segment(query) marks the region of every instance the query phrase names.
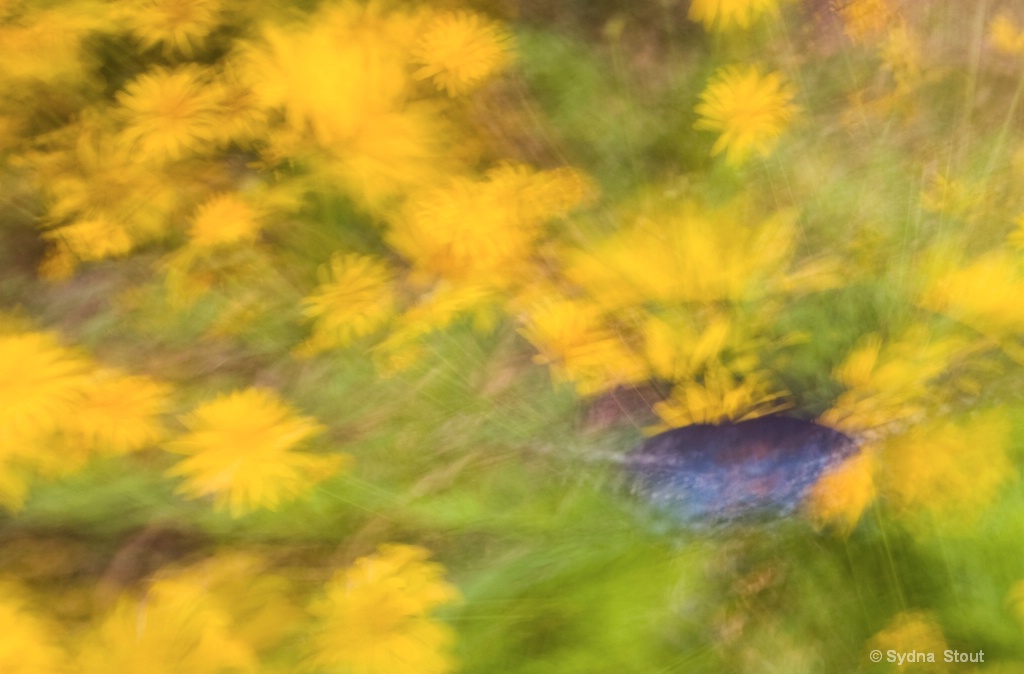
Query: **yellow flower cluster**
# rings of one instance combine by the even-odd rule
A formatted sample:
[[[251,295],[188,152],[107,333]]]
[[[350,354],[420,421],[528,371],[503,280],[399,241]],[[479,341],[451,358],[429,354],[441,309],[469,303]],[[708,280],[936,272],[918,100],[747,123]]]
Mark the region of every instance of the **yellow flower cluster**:
[[[220,396],[199,406],[183,420],[189,432],[165,444],[167,450],[187,456],[169,471],[169,475],[186,478],[177,491],[192,498],[212,497],[217,508],[229,510],[234,517],[260,507],[274,509],[283,501],[297,496],[316,483],[329,477],[347,464],[349,456],[343,455],[326,456],[297,451],[296,446],[324,429],[311,418],[296,415],[290,407],[269,391],[251,388]]]
[[[778,9],[776,0],[691,0],[688,17],[691,21],[703,23],[705,30],[711,31],[718,31],[736,28],[746,29],[755,21],[763,15],[776,13]]]
[[[435,609],[459,599],[458,591],[442,579],[444,568],[427,560],[428,552],[422,548],[405,545],[384,545],[375,554],[356,560],[350,568],[337,572],[325,589],[325,596],[312,605],[311,610],[320,620],[320,628],[312,641],[311,662],[318,667],[355,674],[444,674],[455,669],[450,651],[454,638],[451,629],[430,616]]]
[[[19,508],[26,494],[28,474],[53,475],[76,469],[92,456],[99,454],[122,454],[151,446],[163,436],[164,430],[160,417],[169,405],[170,388],[144,377],[131,376],[99,367],[86,357],[62,346],[53,335],[46,332],[0,334],[0,503],[11,509]]]
[[[506,65],[510,57],[508,43],[510,38],[498,24],[481,20],[479,16],[462,12],[445,14],[434,19],[418,42],[414,57],[423,66],[414,74],[418,79],[431,78],[439,89],[455,96],[466,92]]]

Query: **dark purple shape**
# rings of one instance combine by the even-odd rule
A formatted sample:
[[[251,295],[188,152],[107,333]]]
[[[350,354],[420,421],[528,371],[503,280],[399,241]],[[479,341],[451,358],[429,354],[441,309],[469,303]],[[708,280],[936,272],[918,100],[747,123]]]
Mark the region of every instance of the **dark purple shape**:
[[[775,517],[788,515],[797,509],[812,485],[826,472],[858,452],[857,444],[843,433],[811,422],[779,416],[767,416],[745,421],[715,425],[693,425],[671,430],[648,439],[626,459],[635,492],[641,494],[657,508],[684,522],[723,522],[752,517]]]

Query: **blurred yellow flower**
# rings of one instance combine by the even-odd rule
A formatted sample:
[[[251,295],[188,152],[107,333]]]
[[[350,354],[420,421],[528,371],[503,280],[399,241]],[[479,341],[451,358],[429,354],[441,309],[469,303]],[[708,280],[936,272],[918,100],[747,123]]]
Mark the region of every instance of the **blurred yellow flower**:
[[[487,20],[478,15],[464,12],[447,12],[436,18],[426,29],[418,43],[414,55],[415,61],[423,65],[414,75],[419,79],[432,78],[437,88],[453,96],[465,93],[505,66],[510,59],[510,37],[499,24]]]
[[[711,361],[716,359],[725,347],[732,330],[730,319],[714,315],[702,330],[682,321],[668,321],[653,317],[646,321],[643,328],[645,352],[654,376],[667,381],[679,381],[693,378],[699,372]]]
[[[86,76],[87,61],[82,58],[81,46],[90,31],[103,27],[108,20],[98,5],[89,3],[68,3],[42,11],[27,3],[17,9],[18,19],[0,22],[0,45],[4,46],[0,60],[0,91],[7,95],[24,87],[27,82],[42,82],[54,84],[63,82],[82,81]]]
[[[707,31],[737,28],[747,28],[764,14],[778,12],[776,0],[691,0],[688,17],[691,21],[701,22]]]
[[[527,271],[525,266],[547,220],[566,214],[588,195],[588,181],[578,173],[569,169],[536,172],[524,166],[507,165],[489,171],[483,181],[457,179],[444,186],[417,195],[406,205],[404,216],[392,224],[386,240],[396,251],[412,261],[416,269],[429,277],[440,277],[448,280],[505,286]]]
[[[83,388],[82,398],[75,404],[75,413],[69,416],[65,425],[68,433],[82,440],[95,450],[116,453],[125,453],[145,448],[162,438],[164,430],[160,417],[168,409],[171,388],[142,376],[128,376],[112,371],[98,371]]]
[[[1007,12],[1002,12],[990,21],[988,28],[988,40],[997,51],[1007,55],[1019,55],[1024,53],[1024,31],[1021,31],[1011,15]]]
[[[798,109],[791,103],[796,91],[777,72],[762,76],[756,66],[745,67],[729,66],[717,70],[700,96],[701,102],[694,109],[701,117],[694,125],[694,129],[719,132],[720,136],[712,148],[712,157],[725,151],[727,164],[735,167],[742,164],[755,152],[763,156],[768,156]]]
[[[140,674],[234,674],[258,671],[258,663],[249,645],[229,632],[230,623],[228,617],[208,599],[204,590],[181,581],[163,580],[154,582],[142,599],[123,595],[111,611],[84,636],[77,660],[78,670],[82,674],[108,674],[112,672],[130,672]]]
[[[901,654],[907,654],[912,652],[931,653],[936,660],[934,664],[926,662],[916,662],[909,667],[916,671],[938,674],[948,670],[941,656],[948,647],[941,627],[930,614],[918,611],[910,611],[897,614],[887,625],[870,639],[867,646],[885,653],[891,650]]]
[[[550,365],[555,381],[572,381],[581,395],[594,395],[622,384],[637,383],[649,378],[641,356],[632,352],[623,339],[605,324],[599,311],[595,306],[572,300],[551,298],[529,306],[520,333],[541,353],[533,359],[538,363]]]
[[[126,228],[121,224],[111,220],[109,216],[101,212],[92,217],[80,218],[69,224],[47,231],[44,235],[45,239],[57,242],[78,259],[83,261],[98,260],[113,257],[120,257],[131,251],[135,243]]]
[[[83,388],[86,384],[89,365],[88,361],[60,345],[54,336],[46,333],[31,332],[19,334],[0,335],[0,460],[12,452],[20,453],[23,439],[54,431],[67,420],[81,399]]]
[[[123,20],[131,32],[138,38],[145,50],[161,44],[166,55],[175,52],[191,57],[202,45],[208,35],[218,24],[221,10],[221,0],[134,0],[125,4],[123,8]]]
[[[200,247],[209,247],[254,241],[259,237],[260,229],[257,210],[237,194],[227,193],[212,197],[198,208],[193,218],[189,232],[190,243]]]
[[[313,636],[311,660],[314,666],[355,674],[443,674],[454,669],[455,664],[450,652],[454,637],[452,630],[428,615],[436,608],[459,599],[458,590],[443,580],[444,569],[440,565],[426,561],[429,553],[422,548],[404,545],[383,545],[376,554],[357,559],[350,568],[338,571],[325,587],[325,596],[312,605],[311,610],[320,620],[320,630]]]
[[[927,189],[923,191],[920,196],[921,207],[928,211],[960,218],[966,218],[983,203],[983,195],[976,186],[966,184],[961,181],[948,178],[940,174],[936,174]]]
[[[0,670],[6,674],[63,674],[68,671],[66,657],[57,646],[56,625],[48,623],[31,612],[26,598],[19,588],[11,583],[0,583]]]
[[[942,313],[963,323],[983,334],[1000,339],[1007,336],[1024,333],[1024,302],[1019,301],[1024,295],[1024,264],[1006,251],[997,250],[981,256],[965,266],[953,269],[938,276],[923,293],[920,303],[925,308]]]
[[[848,388],[821,418],[823,423],[845,431],[855,433],[910,421],[917,420],[944,400],[932,382],[947,370],[965,352],[966,344],[955,338],[933,338],[924,327],[915,327],[886,344],[878,334],[867,335],[833,373],[833,378]]]
[[[775,387],[764,372],[752,371],[738,375],[720,363],[714,362],[708,364],[700,379],[676,382],[669,399],[654,405],[654,410],[664,423],[655,430],[661,430],[696,424],[720,423],[726,421],[740,421],[770,414],[786,408],[785,393]]]
[[[898,16],[890,6],[888,0],[850,0],[839,7],[838,11],[843,21],[844,31],[854,42],[865,43],[882,34],[887,28],[891,26]]]
[[[173,160],[208,149],[216,138],[219,121],[216,92],[210,85],[210,75],[196,65],[186,65],[175,69],[157,68],[131,81],[117,97],[121,107],[119,113],[126,124],[119,137],[138,157],[159,162]]]
[[[788,269],[795,239],[793,212],[780,212],[764,217],[735,208],[705,210],[690,202],[667,206],[637,216],[633,224],[591,245],[584,251],[569,253],[566,275],[604,307],[611,309],[657,302],[673,305],[683,302],[707,304],[723,301],[734,302],[768,296],[774,292],[788,291]]]
[[[860,454],[843,462],[839,467],[823,475],[811,488],[806,498],[805,507],[811,519],[819,526],[832,525],[843,535],[848,535],[856,526],[864,510],[875,499],[877,492],[874,476],[876,465],[876,461],[873,451],[862,447]]]
[[[234,517],[262,506],[273,510],[282,500],[295,497],[316,483],[328,477],[346,464],[348,457],[343,455],[321,456],[296,451],[296,446],[324,429],[315,420],[295,414],[294,410],[269,391],[251,388],[218,397],[201,405],[182,420],[189,432],[164,445],[169,451],[186,455],[168,474],[186,478],[177,491],[191,498],[214,497],[216,508],[229,510]]]
[[[370,334],[381,328],[395,313],[396,298],[393,272],[381,261],[365,255],[335,253],[328,264],[319,269],[320,284],[302,303],[303,315],[315,323],[309,345],[314,351],[346,345],[354,339]]]
[[[999,489],[1016,477],[1014,465],[1007,453],[1010,425],[999,409],[978,414],[964,422],[934,421],[913,428],[901,435],[890,438],[882,445],[880,457],[883,493],[898,512],[914,516],[932,514],[946,523],[968,523],[995,499]]]

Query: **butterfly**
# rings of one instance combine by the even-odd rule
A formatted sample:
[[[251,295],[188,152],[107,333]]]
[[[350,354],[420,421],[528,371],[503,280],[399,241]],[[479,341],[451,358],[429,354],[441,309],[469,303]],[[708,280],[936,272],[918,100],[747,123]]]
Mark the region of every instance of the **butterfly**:
[[[719,523],[748,519],[784,517],[796,511],[812,486],[819,478],[859,452],[857,442],[841,432],[812,422],[780,416],[772,415],[754,419],[717,425],[701,424],[677,428],[649,438],[624,460],[632,491],[675,520],[691,523]]]

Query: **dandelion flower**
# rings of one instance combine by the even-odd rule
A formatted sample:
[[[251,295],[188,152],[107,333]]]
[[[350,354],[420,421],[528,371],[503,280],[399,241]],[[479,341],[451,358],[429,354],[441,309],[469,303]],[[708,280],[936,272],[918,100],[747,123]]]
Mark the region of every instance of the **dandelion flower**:
[[[260,231],[256,210],[238,195],[232,194],[221,194],[210,199],[198,208],[189,231],[190,241],[193,245],[205,248],[244,242],[253,242],[258,238]]]
[[[129,231],[121,224],[114,221],[105,213],[98,213],[92,217],[81,218],[71,223],[49,231],[44,234],[44,238],[59,242],[79,260],[90,261],[122,256],[131,251],[135,243]]]
[[[706,31],[719,30],[724,30],[736,27],[745,29],[749,27],[754,21],[764,14],[777,12],[776,0],[691,0],[688,17],[692,21],[702,23]]]
[[[682,381],[676,384],[669,399],[655,404],[654,410],[665,424],[657,429],[679,427],[695,424],[710,424],[751,419],[785,409],[784,394],[776,389],[763,372],[752,371],[738,375],[720,363],[709,363],[699,380]]]
[[[368,256],[335,253],[328,265],[320,269],[321,282],[310,296],[303,300],[303,314],[315,322],[313,341],[327,348],[344,345],[356,338],[370,334],[384,325],[394,315],[396,299],[392,285],[393,274],[383,263]]]
[[[509,35],[496,23],[487,21],[477,15],[464,12],[452,13],[448,12],[435,19],[420,39],[413,58],[423,66],[414,75],[419,79],[432,78],[437,88],[453,96],[465,93],[505,66],[510,59]]]
[[[849,534],[855,527],[865,509],[875,498],[877,491],[874,478],[876,460],[874,454],[862,449],[860,454],[847,460],[838,467],[822,476],[812,487],[807,496],[805,506],[812,520],[821,526],[833,524],[842,534]]]
[[[1024,31],[1020,30],[1009,14],[1004,12],[995,17],[989,24],[989,41],[996,50],[1004,54],[1014,56],[1024,53]]]
[[[125,126],[120,137],[142,158],[159,162],[178,159],[191,153],[200,152],[217,138],[218,117],[216,92],[209,85],[208,78],[201,69],[195,66],[183,66],[173,70],[158,68],[133,80],[118,97]]]
[[[457,590],[442,579],[444,567],[427,561],[428,552],[420,547],[401,545],[385,545],[376,554],[358,559],[350,568],[337,572],[325,588],[325,596],[313,604],[311,610],[320,620],[320,629],[312,639],[314,666],[357,674],[442,674],[454,670],[454,662],[450,652],[454,636],[450,628],[429,616],[434,609],[459,598]]]
[[[69,432],[85,441],[89,446],[117,453],[124,453],[142,449],[160,439],[164,430],[159,418],[169,405],[170,388],[144,377],[123,375],[118,372],[102,372],[95,373],[92,379],[83,389],[82,398],[76,403],[75,412],[67,421],[66,426]]]
[[[999,410],[991,410],[961,423],[942,420],[915,427],[904,434],[889,439],[882,447],[880,459],[884,467],[884,492],[897,511],[910,515],[930,513],[947,522],[976,516],[995,499],[999,489],[1016,476],[1015,468],[1007,452],[1010,426]]]
[[[0,583],[0,670],[8,674],[56,674],[67,671],[64,654],[57,648],[54,637],[55,626],[34,615],[27,607],[28,602],[19,588],[10,583]]]
[[[347,457],[314,455],[297,451],[295,446],[324,429],[314,419],[297,415],[294,410],[268,391],[252,388],[219,397],[201,405],[183,420],[189,432],[166,445],[167,450],[188,456],[169,471],[170,475],[186,478],[178,491],[192,498],[212,496],[218,508],[227,508],[235,516],[259,507],[275,508],[283,499],[294,497],[339,469]]]
[[[727,164],[738,167],[754,152],[766,157],[797,110],[791,102],[796,93],[778,72],[762,76],[755,65],[744,69],[738,66],[730,66],[717,70],[700,96],[702,102],[694,108],[701,118],[694,125],[695,129],[720,132],[720,136],[712,148],[712,157],[725,151]]]
[[[0,458],[8,449],[15,450],[16,444],[9,444],[13,439],[30,437],[53,431],[71,414],[80,399],[88,370],[88,362],[58,344],[54,336],[44,333],[26,333],[0,336]]]
[[[982,256],[963,267],[953,269],[936,278],[925,291],[920,301],[923,307],[940,312],[964,323],[984,334],[997,337],[1024,333],[1024,304],[1019,300],[1024,294],[1024,271],[1021,264],[1005,251],[997,250]]]
[[[162,45],[165,53],[177,52],[192,57],[208,35],[217,25],[221,9],[221,0],[137,0],[127,5],[124,15],[125,22],[130,31],[140,40],[144,49]]]
[[[143,599],[122,595],[111,612],[85,635],[77,661],[81,674],[106,674],[110,672],[136,672],[150,674],[175,674],[181,672],[193,674],[228,674],[258,671],[257,660],[247,644],[229,632],[229,618],[207,597],[204,589],[185,582],[170,580],[161,580],[153,583]]]

